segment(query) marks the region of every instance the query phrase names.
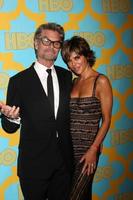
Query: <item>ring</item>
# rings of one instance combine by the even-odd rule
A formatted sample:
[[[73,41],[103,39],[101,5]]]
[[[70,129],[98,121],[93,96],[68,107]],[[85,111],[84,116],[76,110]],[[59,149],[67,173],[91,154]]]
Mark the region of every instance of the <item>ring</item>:
[[[91,166],[92,167],[95,165],[92,163]]]

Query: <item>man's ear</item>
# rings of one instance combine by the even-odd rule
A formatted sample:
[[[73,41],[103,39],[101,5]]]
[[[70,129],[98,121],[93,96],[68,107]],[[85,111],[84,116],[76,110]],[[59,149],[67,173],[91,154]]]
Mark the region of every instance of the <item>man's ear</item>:
[[[36,39],[34,43],[34,47],[37,51],[38,47],[38,41]]]

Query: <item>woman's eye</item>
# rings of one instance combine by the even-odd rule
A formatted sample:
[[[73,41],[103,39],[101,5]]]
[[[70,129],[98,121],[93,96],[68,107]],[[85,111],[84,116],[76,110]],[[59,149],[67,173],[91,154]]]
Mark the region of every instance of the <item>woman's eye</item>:
[[[69,66],[71,63],[71,61],[66,62],[68,63]]]
[[[77,60],[81,57],[79,56],[77,56],[76,55],[75,60]]]

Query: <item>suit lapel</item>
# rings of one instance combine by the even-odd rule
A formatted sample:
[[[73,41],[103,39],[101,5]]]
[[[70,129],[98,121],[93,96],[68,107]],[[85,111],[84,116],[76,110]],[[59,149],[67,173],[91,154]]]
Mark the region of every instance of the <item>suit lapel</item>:
[[[40,80],[34,68],[34,62],[30,68],[29,67],[30,72],[29,74],[30,78],[29,85],[31,84],[31,88],[34,88],[34,92],[40,99],[42,102],[45,98],[45,104],[47,101],[47,104],[49,108],[50,111],[52,112],[51,108],[50,103],[48,100],[47,96],[44,90]],[[55,66],[54,66],[56,71],[59,85],[59,105],[57,113],[57,118],[58,116],[61,112],[61,109],[62,111],[64,105],[63,105],[65,94],[65,87],[64,76],[62,75],[62,71]]]
[[[58,116],[59,115],[63,105],[64,99],[63,101],[65,88],[64,83],[64,77],[62,75],[62,71],[61,73],[60,69],[58,69],[55,65],[55,69],[57,74],[59,86],[59,105],[57,113],[57,118]]]
[[[30,72],[29,75],[31,76],[30,79],[32,84],[32,88],[33,86],[35,91],[36,91],[36,94],[40,95],[41,93],[43,97],[46,98],[47,98],[47,96],[44,89],[38,76],[34,68],[34,63],[30,68]]]
[[[51,106],[45,91],[39,78],[34,68],[34,64],[31,64],[33,65],[29,68],[29,72],[28,77],[30,78],[29,81],[27,88],[28,87],[29,87],[30,95],[34,96],[32,97],[38,100],[36,101],[39,101],[42,106],[42,109],[40,108],[38,109],[41,109],[40,113],[43,109],[44,110],[43,108],[46,108],[46,104],[47,104],[47,108],[49,108],[49,112],[52,114],[53,112],[51,108]],[[33,91],[30,91],[31,90]]]

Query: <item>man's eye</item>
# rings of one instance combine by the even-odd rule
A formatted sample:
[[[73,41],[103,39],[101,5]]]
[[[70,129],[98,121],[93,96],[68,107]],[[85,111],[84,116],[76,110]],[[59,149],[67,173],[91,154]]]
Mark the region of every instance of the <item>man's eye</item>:
[[[50,41],[46,38],[43,38],[41,39],[45,42],[46,42]]]

